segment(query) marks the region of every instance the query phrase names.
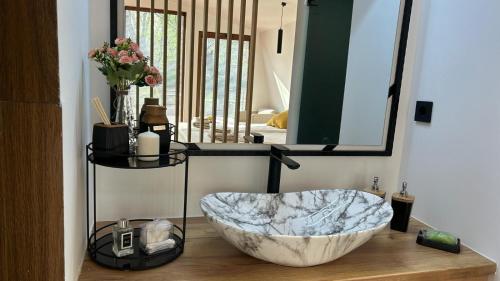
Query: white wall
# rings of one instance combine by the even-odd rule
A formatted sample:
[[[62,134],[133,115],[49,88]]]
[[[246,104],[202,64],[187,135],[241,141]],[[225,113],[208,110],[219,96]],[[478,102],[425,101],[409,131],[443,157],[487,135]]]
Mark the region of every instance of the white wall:
[[[354,0],[348,62],[347,66],[346,81],[339,143],[349,145],[381,145],[383,139],[388,92],[390,85],[391,75],[393,71],[393,56],[398,47],[396,38],[400,8],[400,0],[375,1],[371,0]]]
[[[295,34],[294,51],[292,64],[294,67],[292,71],[290,90],[290,95],[287,134],[287,144],[293,144],[297,143],[298,131],[300,116],[301,97],[303,80],[303,71],[305,63],[305,56],[307,44],[307,35],[309,14],[309,10],[303,5],[299,5],[297,11],[297,18],[295,30]]]
[[[419,19],[416,50],[417,62],[413,76],[412,101],[407,123],[409,130],[401,178],[408,180],[410,193],[417,195],[413,215],[433,226],[456,234],[469,246],[496,261],[500,262],[500,226],[498,222],[500,190],[499,186],[500,178],[499,166],[500,154],[500,39],[498,35],[500,0],[438,0],[415,0],[414,18]],[[434,117],[430,125],[416,123],[412,121],[415,100],[429,100],[434,102]]]
[[[281,112],[289,108],[291,80],[295,38],[295,22],[283,26],[284,33],[282,54],[277,54],[277,43],[278,33],[277,29],[265,30],[258,33],[257,40],[258,47],[256,53],[256,72],[254,92],[254,108],[258,109],[267,108],[274,109]]]
[[[88,16],[89,20],[88,22],[89,26],[90,34],[89,44],[87,45],[87,49],[101,47],[105,41],[109,43],[110,37],[110,11],[109,2],[105,6],[101,0],[89,0],[88,8],[89,12]],[[90,97],[100,97],[104,107],[106,110],[110,108],[110,91],[105,78],[97,69],[95,62],[90,62],[89,72],[90,86]],[[100,122],[94,110],[90,109],[92,120],[92,124]],[[90,103],[86,103],[85,106],[90,108]]]
[[[64,189],[64,242],[65,264],[65,280],[77,280],[83,260],[85,250],[85,232],[84,228],[85,214],[84,204],[85,200],[84,183],[84,165],[85,161],[84,150],[84,141],[88,136],[88,112],[84,105],[88,100],[88,78],[86,74],[88,70],[88,64],[86,56],[88,43],[88,2],[84,0],[76,1],[58,1],[57,5],[58,23],[59,63],[63,129],[63,167]]]
[[[135,218],[154,217],[180,217],[182,209],[182,203],[184,171],[182,166],[159,170],[131,171],[116,170],[104,168],[98,168],[97,175],[99,180],[98,187],[98,220],[102,221],[115,220],[121,217]],[[294,171],[283,168],[281,189],[283,192],[325,188],[352,188],[369,187],[373,176],[380,176],[384,187],[389,192],[395,191],[399,164],[398,158],[370,157],[296,157],[302,168]],[[268,157],[191,157],[190,164],[188,206],[188,216],[203,216],[199,207],[199,200],[205,195],[210,193],[227,191],[234,192],[265,192],[267,183]]]
[[[268,95],[269,83],[270,81],[266,72],[266,66],[263,60],[263,52],[262,48],[256,48],[255,59],[255,68],[254,75],[255,78],[253,98],[253,110],[257,109],[272,108],[270,98]],[[257,36],[257,41],[259,45],[263,45],[262,44],[261,36]],[[259,31],[258,35],[261,33]]]

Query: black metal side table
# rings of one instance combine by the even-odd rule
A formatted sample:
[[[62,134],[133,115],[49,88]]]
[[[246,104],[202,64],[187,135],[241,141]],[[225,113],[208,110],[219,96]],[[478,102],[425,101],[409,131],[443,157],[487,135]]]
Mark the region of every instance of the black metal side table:
[[[156,155],[115,154],[102,151],[94,150],[91,143],[86,146],[86,161],[87,165],[86,176],[87,214],[87,223],[86,228],[88,236],[87,241],[87,251],[91,259],[98,264],[109,268],[123,270],[143,270],[158,267],[166,264],[176,259],[183,253],[185,244],[188,178],[189,164],[188,147],[182,143],[172,141],[169,153]],[[173,167],[184,163],[185,169],[182,228],[174,224],[174,230],[171,238],[175,240],[176,246],[172,249],[151,255],[144,254],[139,248],[140,228],[134,228],[134,254],[126,257],[116,257],[112,251],[113,240],[111,230],[115,223],[111,223],[97,228],[97,213],[96,166],[101,166],[118,169],[155,169]],[[159,160],[151,162],[140,161],[138,157],[150,157],[159,156]],[[134,219],[130,222],[144,222],[151,221],[151,219]],[[91,184],[89,177],[91,164],[93,176]],[[89,196],[92,185],[93,202],[90,202]],[[91,221],[90,212],[93,207],[93,217]]]

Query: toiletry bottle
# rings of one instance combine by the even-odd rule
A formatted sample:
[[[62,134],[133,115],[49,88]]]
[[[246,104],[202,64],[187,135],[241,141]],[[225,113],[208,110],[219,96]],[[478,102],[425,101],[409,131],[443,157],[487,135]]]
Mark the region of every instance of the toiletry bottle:
[[[379,185],[379,177],[375,176],[373,180],[373,183],[370,189],[364,190],[367,192],[375,195],[382,198],[383,199],[385,199],[386,193],[385,191],[381,190],[380,186]]]
[[[113,241],[113,245],[112,249],[114,254],[118,257],[122,257],[134,254],[133,241],[134,229],[129,226],[129,221],[126,219],[120,219],[117,223],[112,229]]]
[[[407,232],[410,218],[411,212],[415,197],[408,194],[407,187],[408,187],[406,182],[403,182],[402,189],[401,191],[393,194],[392,199],[392,207],[394,211],[393,217],[391,221],[391,229],[403,232]]]

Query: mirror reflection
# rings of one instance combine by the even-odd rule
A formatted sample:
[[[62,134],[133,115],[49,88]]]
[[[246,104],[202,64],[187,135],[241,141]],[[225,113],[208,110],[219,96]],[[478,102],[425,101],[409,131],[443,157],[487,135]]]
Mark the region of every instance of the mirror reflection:
[[[165,77],[165,83],[152,89],[147,87],[130,89],[130,108],[138,121],[145,101],[166,106],[168,121],[176,126],[175,137],[179,141],[197,143],[257,143],[280,144],[334,144],[372,146],[383,145],[391,103],[390,90],[393,81],[401,3],[397,0],[315,0],[316,7],[309,7],[299,0],[277,1],[258,1],[258,9],[253,1],[206,1],[210,5],[204,6],[205,1],[184,1],[124,0],[118,33],[139,43],[141,49]]]

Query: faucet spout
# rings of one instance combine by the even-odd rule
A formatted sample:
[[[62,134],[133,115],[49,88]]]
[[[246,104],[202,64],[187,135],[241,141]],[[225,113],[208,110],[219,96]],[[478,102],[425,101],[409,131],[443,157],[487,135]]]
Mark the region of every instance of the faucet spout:
[[[292,159],[285,155],[284,156],[284,152],[290,150],[284,146],[280,145],[272,145],[270,153],[270,159],[268,179],[268,183],[267,192],[270,193],[279,193],[280,186],[281,172],[281,166],[282,164],[286,165],[289,169],[295,170],[300,168],[300,164]]]
[[[300,168],[300,164],[299,163],[284,155],[277,156],[272,154],[271,153],[271,157],[282,163],[288,167],[289,169],[294,170]]]

